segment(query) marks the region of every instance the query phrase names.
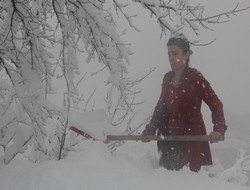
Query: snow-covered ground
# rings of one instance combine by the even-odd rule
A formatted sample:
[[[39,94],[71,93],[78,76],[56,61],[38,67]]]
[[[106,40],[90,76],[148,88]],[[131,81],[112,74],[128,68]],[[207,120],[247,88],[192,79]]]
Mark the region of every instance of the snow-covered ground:
[[[141,190],[162,189],[181,190],[179,189],[194,190],[212,190],[225,190],[235,190],[250,189],[249,185],[241,186],[247,180],[240,169],[239,165],[235,165],[237,152],[242,148],[249,150],[246,139],[242,139],[245,133],[246,138],[250,131],[245,122],[249,120],[249,117],[241,118],[242,123],[238,123],[237,118],[231,118],[230,122],[237,121],[238,125],[242,129],[238,130],[233,128],[228,131],[226,141],[218,144],[212,144],[213,156],[215,166],[212,168],[205,168],[198,173],[190,172],[187,167],[179,171],[167,171],[166,169],[158,167],[158,155],[155,142],[146,143],[138,142],[127,142],[118,148],[112,153],[107,145],[101,141],[85,140],[81,141],[67,157],[59,161],[54,160],[50,160],[39,163],[33,163],[24,159],[17,159],[13,161],[8,165],[0,165],[0,190],[78,190],[82,189],[91,190]],[[91,131],[84,126],[91,126],[92,130],[92,135],[101,135],[97,122],[104,123],[108,120],[103,111],[96,111],[92,113],[88,113],[81,118],[79,114],[74,114],[75,124],[83,122],[82,118],[85,118],[87,122],[81,128]],[[217,174],[218,176],[209,177],[209,171]],[[104,125],[103,132],[108,128]]]

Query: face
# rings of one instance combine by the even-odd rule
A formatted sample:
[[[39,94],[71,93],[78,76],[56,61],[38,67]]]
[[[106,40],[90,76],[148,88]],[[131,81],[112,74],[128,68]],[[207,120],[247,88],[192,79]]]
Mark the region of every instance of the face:
[[[168,55],[170,64],[173,71],[183,70],[181,69],[185,68],[187,60],[189,56],[188,53],[184,53],[183,50],[176,45],[171,45],[169,46],[168,47]]]

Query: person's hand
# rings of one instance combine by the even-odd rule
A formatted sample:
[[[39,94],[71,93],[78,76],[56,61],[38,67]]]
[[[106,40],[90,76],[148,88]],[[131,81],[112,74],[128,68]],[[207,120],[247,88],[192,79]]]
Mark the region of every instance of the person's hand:
[[[212,131],[209,135],[209,139],[210,143],[218,143],[222,138],[222,137],[221,133],[214,131]]]

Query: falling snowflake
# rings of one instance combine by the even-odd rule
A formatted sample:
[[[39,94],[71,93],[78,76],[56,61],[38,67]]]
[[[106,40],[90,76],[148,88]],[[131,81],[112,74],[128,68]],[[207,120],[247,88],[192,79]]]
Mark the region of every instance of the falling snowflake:
[[[206,87],[205,83],[202,83],[202,87],[205,88],[206,88]]]

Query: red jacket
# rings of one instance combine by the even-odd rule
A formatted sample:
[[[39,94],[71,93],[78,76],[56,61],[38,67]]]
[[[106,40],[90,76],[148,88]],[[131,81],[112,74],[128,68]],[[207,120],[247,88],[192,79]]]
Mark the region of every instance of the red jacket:
[[[162,85],[162,92],[153,114],[152,118],[143,133],[145,135],[154,135],[158,130],[158,134],[169,135],[205,135],[207,134],[201,111],[201,105],[203,100],[208,105],[212,113],[212,121],[214,125],[213,130],[219,132],[224,135],[227,128],[224,117],[223,105],[211,87],[209,83],[200,72],[193,68],[187,67],[185,71],[178,87],[172,86],[171,80],[174,74],[173,71],[168,72],[164,77]],[[212,161],[210,149],[208,142],[181,142],[182,150],[182,154],[186,163],[190,168],[191,170],[196,171],[200,169],[201,165],[211,165]],[[159,151],[164,151],[165,142],[158,141],[158,147]]]

